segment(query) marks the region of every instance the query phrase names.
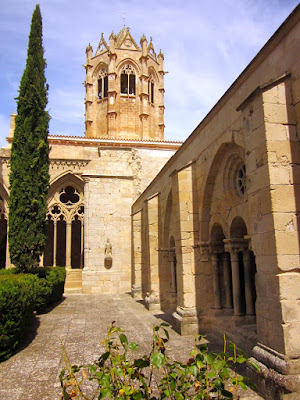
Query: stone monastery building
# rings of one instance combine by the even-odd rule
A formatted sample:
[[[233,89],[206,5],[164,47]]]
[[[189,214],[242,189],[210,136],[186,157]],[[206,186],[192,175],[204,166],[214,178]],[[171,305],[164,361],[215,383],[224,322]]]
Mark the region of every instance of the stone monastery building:
[[[156,54],[152,43],[143,36],[137,45],[126,27],[116,36],[112,33],[107,43],[103,36],[95,53],[90,45],[86,50],[85,137],[49,136],[51,185],[48,200],[48,241],[42,261],[42,265],[65,265],[67,270],[66,291],[79,290],[85,293],[131,292],[133,297],[144,302],[148,309],[169,315],[174,328],[182,334],[203,333],[224,334],[253,355],[252,361],[260,365],[260,373],[249,370],[266,399],[300,399],[300,267],[299,262],[300,158],[300,7],[299,5],[266,44],[184,143],[164,141],[164,86],[163,53]],[[1,167],[0,204],[0,267],[9,266],[9,250],[6,244],[10,145],[14,130],[14,114],[12,117],[7,146],[0,150]]]

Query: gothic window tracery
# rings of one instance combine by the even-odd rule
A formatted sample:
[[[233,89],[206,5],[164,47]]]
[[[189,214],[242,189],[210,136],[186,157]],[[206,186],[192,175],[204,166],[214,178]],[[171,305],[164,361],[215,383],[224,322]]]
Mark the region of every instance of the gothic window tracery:
[[[240,197],[243,197],[246,189],[246,169],[244,164],[243,164],[239,166],[235,172],[235,188]]]
[[[121,91],[121,94],[131,95],[135,95],[136,93],[136,82],[135,71],[131,64],[127,64],[122,68],[120,78]]]
[[[150,76],[149,80],[148,81],[148,90],[149,102],[152,104],[154,104],[154,82],[152,77]]]
[[[44,266],[54,265],[65,266],[71,268],[83,268],[83,241],[84,219],[84,215],[83,192],[77,186],[68,184],[61,187],[53,196],[48,205],[47,222],[47,239],[44,256]]]
[[[102,69],[99,74],[98,83],[98,99],[100,100],[108,97],[108,78],[107,71],[104,69]]]

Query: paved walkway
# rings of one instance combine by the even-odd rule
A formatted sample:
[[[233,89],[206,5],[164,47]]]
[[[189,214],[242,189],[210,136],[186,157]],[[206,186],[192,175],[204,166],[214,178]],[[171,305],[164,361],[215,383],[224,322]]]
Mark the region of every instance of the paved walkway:
[[[61,343],[65,346],[71,362],[76,364],[92,362],[97,359],[103,350],[101,343],[106,333],[106,328],[113,320],[126,331],[128,338],[132,341],[137,341],[141,346],[140,350],[145,354],[149,351],[151,345],[152,331],[153,324],[163,322],[128,295],[77,295],[73,294],[67,296],[60,304],[47,313],[36,317],[35,325],[24,348],[8,360],[0,364],[0,400],[60,400],[60,385],[58,376],[64,365],[62,354]],[[170,329],[170,341],[168,347],[176,359],[185,359],[194,344],[194,336],[182,337]],[[258,395],[248,390],[242,399],[262,399]]]

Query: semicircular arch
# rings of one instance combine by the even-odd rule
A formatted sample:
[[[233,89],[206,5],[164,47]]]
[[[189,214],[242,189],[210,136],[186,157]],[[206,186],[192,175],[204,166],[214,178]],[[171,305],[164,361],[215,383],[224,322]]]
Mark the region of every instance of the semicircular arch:
[[[202,208],[199,212],[200,218],[200,227],[201,241],[209,241],[209,236],[211,224],[211,207],[213,194],[215,186],[216,178],[220,171],[221,166],[224,159],[228,154],[235,151],[240,152],[244,150],[239,146],[234,143],[227,142],[222,144],[216,152],[209,167],[209,172],[206,178],[205,184],[205,188],[203,192],[202,200],[203,201],[199,203],[202,204]]]

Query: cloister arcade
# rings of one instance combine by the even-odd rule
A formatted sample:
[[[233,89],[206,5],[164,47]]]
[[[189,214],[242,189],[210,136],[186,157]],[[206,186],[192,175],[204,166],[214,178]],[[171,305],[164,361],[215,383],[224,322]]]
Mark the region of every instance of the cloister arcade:
[[[84,265],[84,253],[83,249],[84,241],[84,205],[83,182],[80,178],[73,174],[67,173],[52,182],[50,188],[48,198],[47,227],[47,237],[44,254],[41,259],[41,264],[45,266],[64,266],[69,269],[82,269]],[[3,185],[0,188],[0,268],[4,268],[10,265],[7,235],[8,207],[8,195]]]

